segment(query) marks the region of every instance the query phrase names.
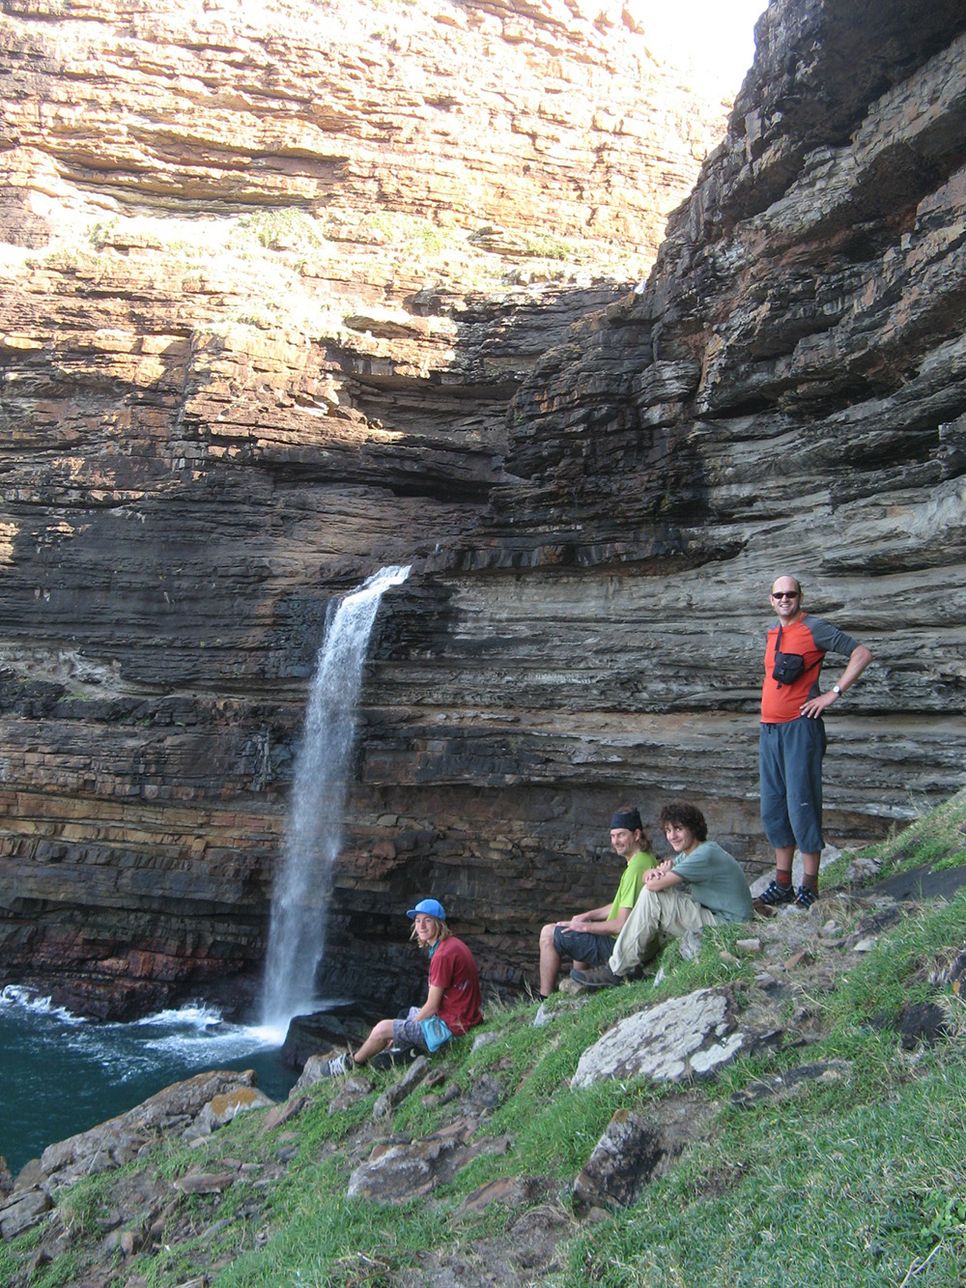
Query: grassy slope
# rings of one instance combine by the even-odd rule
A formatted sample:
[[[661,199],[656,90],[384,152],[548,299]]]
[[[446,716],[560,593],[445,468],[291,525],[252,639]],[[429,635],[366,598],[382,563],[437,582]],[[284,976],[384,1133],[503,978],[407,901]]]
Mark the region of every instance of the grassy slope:
[[[962,945],[966,931],[966,890],[950,903],[931,906],[883,935],[878,946],[818,999],[827,1035],[819,1044],[741,1059],[715,1083],[697,1088],[716,1108],[711,1138],[688,1153],[630,1209],[601,1222],[575,1224],[560,1273],[538,1281],[573,1288],[589,1284],[718,1288],[729,1285],[960,1285],[966,1282],[966,1003],[946,990],[951,1035],[935,1047],[903,1052],[891,1022],[907,1000],[937,995],[925,972],[936,956]],[[271,1163],[286,1132],[297,1151],[281,1178],[268,1189],[241,1180],[220,1197],[186,1198],[172,1216],[160,1249],[117,1266],[117,1286],[135,1276],[157,1288],[189,1283],[204,1268],[234,1258],[209,1280],[223,1288],[391,1284],[427,1246],[471,1252],[507,1227],[507,1210],[497,1204],[476,1217],[457,1212],[468,1192],[500,1175],[553,1177],[566,1210],[569,1187],[617,1107],[644,1107],[675,1090],[612,1081],[574,1092],[568,1084],[580,1054],[611,1022],[641,1005],[639,986],[594,994],[549,1028],[532,1028],[533,1007],[506,1008],[489,1020],[497,1039],[474,1053],[459,1048],[436,1060],[466,1091],[489,1074],[509,1093],[483,1128],[488,1136],[508,1135],[514,1147],[506,1154],[480,1156],[429,1201],[389,1209],[344,1198],[348,1172],[372,1147],[351,1137],[370,1119],[373,1099],[392,1075],[377,1076],[373,1094],[338,1113],[328,1112],[334,1085],[315,1087],[310,1109],[274,1133],[262,1134],[260,1114],[243,1117],[214,1137],[204,1158],[174,1143],[155,1150],[149,1166],[170,1176],[217,1165],[218,1158]],[[966,866],[966,794],[877,850],[892,870],[921,860]],[[76,1244],[30,1280],[38,1288],[82,1282],[85,1254],[101,1240],[95,1218],[114,1201],[117,1172],[75,1186],[66,1204]],[[736,1108],[729,1097],[759,1076],[825,1056],[852,1061],[852,1078],[814,1085],[791,1100]],[[707,983],[753,976],[752,962],[724,963],[717,954],[741,932],[733,926],[711,932],[696,963],[667,952],[668,977],[653,997],[680,994]],[[398,1109],[385,1134],[423,1135],[451,1116],[418,1091]],[[13,1245],[0,1245],[0,1281],[6,1282],[41,1236],[35,1231]]]

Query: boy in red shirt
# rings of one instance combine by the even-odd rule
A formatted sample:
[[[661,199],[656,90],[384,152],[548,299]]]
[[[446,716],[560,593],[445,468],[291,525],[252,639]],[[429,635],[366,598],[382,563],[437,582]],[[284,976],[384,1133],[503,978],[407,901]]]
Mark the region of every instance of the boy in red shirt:
[[[344,1053],[328,1061],[323,1071],[329,1076],[344,1074],[365,1063],[373,1056],[393,1045],[413,1047],[424,1052],[430,1051],[423,1022],[435,1016],[446,1025],[452,1036],[460,1036],[483,1021],[478,970],[470,949],[449,931],[443,906],[438,900],[427,898],[418,902],[406,915],[414,924],[411,936],[429,955],[429,979],[427,999],[421,1008],[412,1007],[406,1019],[380,1020],[354,1055]]]

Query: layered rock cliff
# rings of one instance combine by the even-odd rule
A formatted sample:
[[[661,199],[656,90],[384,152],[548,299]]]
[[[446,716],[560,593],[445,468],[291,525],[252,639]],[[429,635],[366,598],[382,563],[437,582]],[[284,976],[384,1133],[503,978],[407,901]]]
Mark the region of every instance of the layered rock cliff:
[[[77,1009],[116,1013],[258,969],[302,706],[328,600],[386,561],[410,561],[473,525],[504,467],[507,402],[533,364],[580,316],[617,298],[652,261],[668,211],[685,195],[725,115],[652,58],[643,34],[601,5],[298,3],[146,6],[123,1],[72,5],[7,3],[0,18],[2,275],[0,358],[4,507],[0,525],[2,631],[2,977],[38,979]]]
[[[332,980],[365,970],[373,993],[388,992],[402,963],[398,917],[415,890],[443,898],[493,981],[518,979],[543,919],[605,898],[617,874],[593,864],[613,804],[635,798],[649,816],[667,793],[696,795],[720,837],[755,871],[767,858],[756,817],[755,706],[770,578],[790,567],[805,581],[807,602],[871,646],[878,662],[830,719],[828,840],[839,844],[875,834],[963,782],[963,203],[964,22],[959,5],[874,1],[860,17],[844,0],[778,1],[758,24],[759,51],[721,143],[673,220],[647,287],[633,290],[714,131],[715,114],[655,65],[628,17],[559,4],[362,7],[280,5],[258,26],[236,5],[155,15],[134,4],[6,4],[2,23],[4,291],[0,355],[3,377],[3,973],[56,982],[72,1005],[112,1013],[257,972],[302,700],[328,599],[383,563],[415,560],[414,577],[386,601],[365,694],[360,750],[330,934]]]

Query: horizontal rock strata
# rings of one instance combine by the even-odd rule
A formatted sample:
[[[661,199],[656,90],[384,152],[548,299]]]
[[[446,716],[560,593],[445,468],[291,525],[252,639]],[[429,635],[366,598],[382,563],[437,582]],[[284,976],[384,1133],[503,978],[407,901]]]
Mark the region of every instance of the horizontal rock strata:
[[[676,211],[646,289],[640,284],[668,208],[683,196],[713,134],[713,110],[672,88],[621,18],[560,5],[406,5],[407,18],[353,5],[351,40],[334,4],[310,33],[291,4],[272,26],[208,10],[190,44],[171,19],[124,5],[86,5],[83,22],[36,0],[7,5],[0,23],[0,61],[9,81],[0,146],[2,203],[0,608],[3,829],[0,842],[0,977],[58,984],[58,997],[95,1014],[126,1013],[257,970],[305,689],[330,600],[383,563],[414,562],[412,578],[387,596],[376,631],[330,934],[329,982],[363,979],[377,998],[425,986],[403,941],[413,892],[442,897],[494,986],[531,972],[540,923],[608,898],[620,873],[606,860],[606,820],[619,800],[637,800],[651,825],[663,798],[690,794],[753,876],[768,864],[756,812],[756,709],[769,581],[789,567],[805,582],[807,605],[871,646],[877,662],[828,718],[827,839],[842,846],[881,833],[962,784],[964,587],[963,15],[959,4],[876,0],[858,16],[847,0],[777,0],[758,24],[758,58],[690,199]],[[71,74],[76,49],[92,74]]]
[[[0,978],[31,978],[86,1014],[131,1015],[191,989],[212,993],[231,975],[257,972],[306,685],[330,600],[379,566],[425,556],[470,527],[505,468],[507,402],[535,362],[580,317],[615,301],[652,261],[668,211],[686,194],[723,112],[653,60],[644,35],[607,10],[569,5],[299,4],[148,9],[102,0],[73,13],[45,0],[8,5],[0,19],[0,66],[6,86],[0,148],[0,407],[4,504],[0,519],[0,791]],[[383,953],[371,991],[390,991],[400,968]]]

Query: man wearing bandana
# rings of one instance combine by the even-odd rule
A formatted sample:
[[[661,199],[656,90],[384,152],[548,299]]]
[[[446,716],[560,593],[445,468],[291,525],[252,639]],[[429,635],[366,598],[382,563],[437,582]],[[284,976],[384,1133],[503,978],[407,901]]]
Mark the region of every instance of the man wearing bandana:
[[[738,862],[716,842],[709,840],[706,820],[699,808],[681,800],[668,802],[661,811],[660,821],[673,854],[645,875],[644,888],[618,937],[609,960],[593,968],[574,968],[570,979],[582,988],[601,988],[620,984],[635,974],[660,951],[663,942],[720,922],[738,922],[750,919],[753,912],[747,881]]]
[[[575,968],[592,967],[606,962],[640,892],[645,873],[655,865],[650,843],[637,808],[623,804],[610,820],[610,840],[612,848],[625,862],[625,869],[613,900],[609,903],[543,927],[539,942],[540,997],[545,1000],[556,988],[562,957],[573,959]]]

